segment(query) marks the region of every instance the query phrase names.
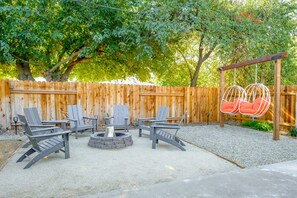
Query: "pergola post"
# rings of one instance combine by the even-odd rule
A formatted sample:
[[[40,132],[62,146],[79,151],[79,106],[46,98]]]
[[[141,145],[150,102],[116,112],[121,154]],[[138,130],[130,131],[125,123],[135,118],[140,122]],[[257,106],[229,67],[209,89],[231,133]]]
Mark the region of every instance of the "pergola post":
[[[279,140],[279,133],[280,129],[279,125],[280,121],[280,102],[281,84],[280,80],[281,78],[281,59],[278,59],[274,61],[274,68],[275,72],[274,79],[274,103],[273,122],[273,140]]]
[[[220,101],[221,103],[224,93],[224,86],[225,88],[224,81],[224,71],[220,71]],[[220,121],[220,127],[224,127],[224,114],[220,111],[219,117]],[[220,109],[220,105],[221,105],[220,103],[219,107]]]

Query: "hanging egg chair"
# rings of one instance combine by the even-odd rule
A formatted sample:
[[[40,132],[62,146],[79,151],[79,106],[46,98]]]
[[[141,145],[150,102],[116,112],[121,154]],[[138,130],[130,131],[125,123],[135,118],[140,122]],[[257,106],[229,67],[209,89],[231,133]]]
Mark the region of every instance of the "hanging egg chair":
[[[240,102],[245,101],[246,101],[246,93],[245,89],[237,85],[233,85],[233,86],[228,87],[225,92],[221,101],[220,110],[223,113],[231,115],[237,115],[239,112],[239,108]]]
[[[253,83],[255,84],[248,85],[245,89],[247,96],[246,101],[241,101],[239,105],[239,112],[244,115],[255,117],[260,117],[266,113],[269,108],[271,100],[270,93],[269,89],[264,85],[260,83]]]

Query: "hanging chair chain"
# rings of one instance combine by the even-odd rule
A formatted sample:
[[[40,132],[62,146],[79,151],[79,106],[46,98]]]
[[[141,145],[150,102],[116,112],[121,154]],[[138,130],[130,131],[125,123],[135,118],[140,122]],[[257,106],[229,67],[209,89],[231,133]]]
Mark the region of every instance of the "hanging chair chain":
[[[256,64],[256,68],[255,77],[255,83],[257,83],[257,76],[258,64]]]
[[[234,68],[234,85],[236,85],[236,68]]]

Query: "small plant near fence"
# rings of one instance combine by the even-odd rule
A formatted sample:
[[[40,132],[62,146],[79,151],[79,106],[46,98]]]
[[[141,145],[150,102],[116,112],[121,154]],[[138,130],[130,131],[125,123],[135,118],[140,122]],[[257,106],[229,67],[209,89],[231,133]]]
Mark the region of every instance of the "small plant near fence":
[[[294,127],[294,128],[289,129],[288,131],[288,135],[292,137],[297,137],[297,128]]]
[[[247,127],[257,130],[262,131],[267,131],[269,132],[273,130],[273,125],[271,123],[265,122],[250,121],[246,121],[240,124],[242,125],[240,126]]]

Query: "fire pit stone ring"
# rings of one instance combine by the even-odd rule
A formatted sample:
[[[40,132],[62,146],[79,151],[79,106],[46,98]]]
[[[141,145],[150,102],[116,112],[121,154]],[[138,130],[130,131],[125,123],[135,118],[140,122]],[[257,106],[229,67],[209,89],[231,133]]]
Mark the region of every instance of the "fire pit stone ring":
[[[122,132],[115,132],[115,136],[113,137],[105,137],[105,132],[97,132],[95,133],[90,135],[90,139],[88,143],[89,146],[91,147],[103,149],[118,149],[133,145],[132,135],[130,133]]]

